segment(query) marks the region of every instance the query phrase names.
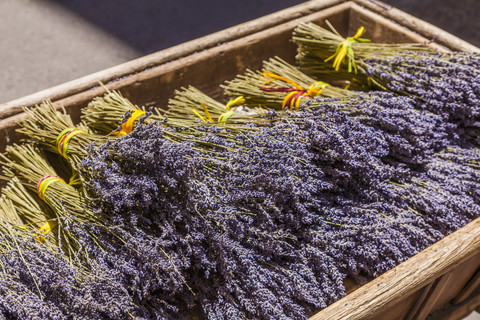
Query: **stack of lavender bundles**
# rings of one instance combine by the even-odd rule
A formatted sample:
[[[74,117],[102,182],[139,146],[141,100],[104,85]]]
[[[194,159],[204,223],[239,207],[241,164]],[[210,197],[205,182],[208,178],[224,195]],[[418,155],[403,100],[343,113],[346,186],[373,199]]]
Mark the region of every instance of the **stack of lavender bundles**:
[[[125,318],[130,313],[135,314],[136,307],[131,297],[124,288],[122,282],[115,280],[120,278],[118,273],[93,259],[86,261],[81,265],[69,260],[58,251],[58,246],[53,245],[49,235],[38,233],[37,228],[33,227],[34,220],[25,221],[25,216],[21,211],[27,209],[31,216],[33,212],[42,212],[43,208],[26,191],[17,179],[12,179],[3,190],[3,194],[0,198],[0,263],[2,267],[0,273],[0,319],[80,319],[91,318],[100,319]]]
[[[86,186],[94,197],[97,210],[123,216],[161,216],[156,227],[161,228],[164,221],[192,236],[191,267],[184,276],[205,316],[210,319],[252,318],[271,319],[303,319],[344,295],[343,279],[348,276],[360,282],[376,277],[479,215],[479,195],[474,186],[479,183],[478,150],[457,147],[458,135],[455,127],[431,113],[401,106],[412,104],[409,99],[386,94],[364,95],[342,105],[342,101],[317,99],[303,112],[282,115],[272,125],[236,135],[234,140],[216,135],[216,126],[209,126],[196,141],[173,142],[165,137],[173,129],[154,123],[139,127],[131,134],[91,150],[90,155],[82,164],[91,179]],[[182,135],[182,127],[175,132]]]
[[[298,46],[298,52],[297,59],[303,70],[310,74],[321,77],[332,72],[332,66],[324,62],[329,56],[333,55],[339,58],[340,62],[337,67],[340,76],[362,82],[365,87],[375,83],[374,87],[391,91],[414,98],[417,109],[428,110],[441,116],[446,120],[459,125],[459,134],[478,145],[478,135],[480,131],[480,83],[480,60],[478,54],[469,54],[458,52],[441,53],[425,46],[406,44],[397,44],[393,45],[383,44],[363,43],[352,40],[348,42],[352,53],[341,57],[335,51],[335,41],[339,45],[352,38],[345,39],[334,33],[311,23],[298,26],[294,32],[294,40]],[[344,66],[345,62],[357,64],[359,73],[348,75]]]
[[[22,229],[34,222],[54,221],[48,233],[38,227],[29,232],[26,240],[40,250],[42,246],[37,242],[45,242],[45,246],[58,252],[57,256],[76,266],[80,271],[71,276],[80,283],[74,285],[80,288],[85,285],[90,286],[75,294],[83,294],[73,303],[65,303],[62,310],[65,320],[72,314],[80,315],[87,313],[96,319],[127,319],[134,317],[141,319],[176,319],[182,312],[178,306],[189,305],[192,298],[181,272],[182,268],[189,267],[189,238],[177,233],[171,236],[168,229],[151,228],[153,223],[147,216],[112,216],[105,212],[94,212],[84,192],[76,189],[57,176],[55,171],[36,148],[27,145],[7,147],[7,156],[3,156],[4,179],[12,178],[22,184],[16,187],[14,192],[9,192],[8,187],[4,192],[5,197],[13,203],[22,221],[18,223]],[[42,194],[38,185],[44,176],[57,179]],[[45,285],[48,279],[33,273],[30,278]],[[10,314],[21,319],[30,319],[21,309]],[[30,199],[30,203],[37,206],[35,210],[25,205],[25,199]],[[38,204],[36,200],[36,192],[46,205]],[[36,212],[30,223],[24,219]],[[48,293],[55,298],[57,294],[64,294],[60,291]],[[45,261],[47,268],[54,268],[48,265],[54,258]],[[63,298],[59,297],[53,304],[63,302]],[[29,266],[30,262],[24,262],[23,270]],[[182,249],[187,250],[187,254],[182,254]],[[26,308],[32,307],[28,301]],[[41,290],[38,299],[42,300]]]

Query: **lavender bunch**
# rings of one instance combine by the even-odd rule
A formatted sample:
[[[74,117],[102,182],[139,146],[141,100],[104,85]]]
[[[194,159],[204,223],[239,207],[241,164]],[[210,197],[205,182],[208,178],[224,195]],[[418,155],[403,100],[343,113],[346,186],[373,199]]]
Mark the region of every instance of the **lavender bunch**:
[[[385,162],[392,161],[406,165],[417,165],[427,161],[430,155],[449,146],[462,145],[466,143],[460,135],[461,131],[457,125],[447,122],[440,116],[425,110],[416,110],[416,101],[410,98],[377,91],[366,94],[362,94],[355,98],[335,100],[316,99],[305,104],[305,110],[310,110],[314,116],[323,110],[330,110],[335,109],[349,117],[354,122],[371,128],[376,132],[382,133],[386,142],[390,146],[388,157],[383,158]]]
[[[298,52],[297,59],[302,69],[306,72],[320,77],[325,74],[331,72],[323,60],[333,53],[342,61],[347,60],[355,64],[360,72],[349,77],[364,86],[369,88],[373,84],[378,88],[391,91],[414,98],[417,109],[430,111],[459,126],[459,134],[474,143],[478,144],[477,138],[479,130],[478,125],[479,112],[478,103],[479,96],[478,77],[479,60],[478,55],[457,52],[441,53],[425,46],[412,44],[400,45],[374,44],[357,42],[352,38],[347,38],[348,45],[355,54],[341,58],[339,52],[333,49],[334,41],[339,35],[312,24],[302,24],[294,31],[294,40],[298,45]],[[348,78],[348,73],[340,71],[338,76]],[[339,72],[341,63],[334,68]]]
[[[143,118],[143,116],[147,111],[150,113],[147,122],[152,121],[162,121],[166,118],[161,115],[159,109],[147,110],[144,108],[139,107],[126,98],[118,91],[106,89],[107,93],[100,97],[96,97],[88,103],[88,106],[82,110],[82,120],[91,129],[102,134],[122,135],[127,132],[122,132],[122,127],[127,121],[135,113],[134,117],[131,122],[130,131],[136,126],[136,122]]]
[[[74,175],[78,170],[78,165],[82,160],[86,152],[86,147],[93,142],[101,143],[107,141],[107,136],[93,134],[89,128],[83,124],[75,125],[70,117],[65,110],[59,111],[55,109],[51,102],[46,101],[32,109],[25,110],[28,117],[17,124],[21,127],[17,131],[25,135],[29,141],[33,142],[42,146],[48,150],[65,158],[73,168]],[[74,177],[82,179],[83,177],[77,175]]]
[[[107,217],[104,212],[94,212],[85,194],[58,179],[52,183],[42,192],[42,187],[36,184],[46,176],[53,177],[56,173],[32,146],[15,146],[6,148],[10,158],[4,158],[4,164],[7,168],[6,175],[16,174],[25,186],[33,192],[37,192],[49,207],[46,215],[55,223],[51,231],[58,236],[58,251],[63,253],[71,260],[81,265],[89,261],[93,261],[107,272],[115,275],[115,280],[135,304],[140,306],[146,303],[149,307],[145,314],[161,314],[163,318],[174,317],[179,314],[178,309],[165,300],[172,299],[179,292],[187,291],[188,287],[182,274],[181,266],[188,265],[188,251],[185,255],[177,244],[162,240],[162,230],[151,231],[151,221],[132,215],[122,217],[118,216]],[[106,309],[118,313],[124,310],[120,301],[118,306],[109,305]],[[103,298],[99,295],[96,299]]]
[[[409,183],[385,185],[382,191],[382,196],[392,202],[401,203],[406,208],[413,211],[444,235],[448,234],[462,227],[480,215],[480,195],[477,187],[480,180],[478,163],[480,154],[477,148],[464,149],[458,148],[449,148],[432,156],[424,171],[418,173]]]
[[[266,106],[277,109],[283,108],[298,109],[300,104],[311,99],[316,96],[320,95],[326,97],[343,97],[354,96],[355,93],[329,85],[328,83],[320,81],[316,81],[299,70],[278,57],[275,57],[263,63],[263,67],[262,71],[255,71],[247,70],[245,75],[240,75],[235,79],[231,81],[227,81],[223,87],[227,95],[231,97],[240,95],[244,97],[248,105],[262,107]]]
[[[203,152],[195,151],[189,143],[173,143],[163,138],[162,127],[149,125],[144,129],[140,128],[131,134],[104,147],[110,149],[109,156],[103,160],[107,167],[92,173],[99,179],[93,179],[90,186],[98,199],[103,199],[99,204],[103,210],[152,212],[158,214],[158,208],[163,208],[162,223],[175,220],[175,225],[186,229],[199,243],[194,247],[193,274],[187,281],[197,293],[196,301],[200,302],[206,312],[211,312],[220,306],[215,302],[219,284],[226,294],[237,301],[231,305],[228,314],[243,314],[250,317],[277,318],[283,315],[293,318],[305,318],[305,309],[310,313],[343,294],[340,276],[332,279],[325,275],[331,295],[326,297],[320,291],[320,283],[314,277],[314,264],[305,257],[302,250],[297,250],[282,239],[292,238],[288,233],[271,235],[257,222],[250,222],[252,214],[245,209],[240,211],[233,206],[226,206],[216,200],[215,191],[222,190],[222,182],[213,174],[207,175],[209,163],[201,160]],[[103,181],[123,178],[121,185],[128,196],[122,199],[115,198],[111,188]],[[328,269],[324,262],[333,259],[323,254],[323,264],[316,266],[317,270],[321,268]],[[282,259],[289,259],[292,263],[279,265]],[[132,144],[138,145],[135,150],[131,149]],[[85,166],[90,167],[90,162],[85,161]],[[289,285],[295,293],[288,292]],[[308,297],[301,294],[309,292]],[[225,187],[221,195],[225,196]],[[96,158],[94,163],[101,162]]]
[[[480,115],[479,107],[480,89],[478,82],[480,75],[478,71],[479,63],[478,58],[461,53],[442,54],[438,53],[435,54],[421,54],[412,57],[408,56],[403,57],[399,56],[380,58],[371,58],[364,61],[364,73],[375,79],[390,91],[411,95],[417,102],[417,108],[427,110],[441,116],[448,121],[459,125],[465,131],[465,135],[475,141],[478,134],[478,122]]]
[[[135,305],[122,284],[116,281],[117,275],[92,261],[81,265],[75,264],[68,260],[47,242],[42,241],[37,234],[36,229],[29,226],[18,224],[20,218],[15,221],[0,220],[0,291],[2,292],[0,302],[0,313],[9,318],[22,319],[82,319],[86,317],[93,317],[97,319],[126,319],[137,313],[141,307]],[[0,215],[12,217],[21,215],[14,203],[4,194],[0,199]],[[36,210],[38,206],[31,204],[32,209]],[[96,296],[95,300],[91,300],[91,296]]]
[[[348,80],[354,89],[361,90],[369,90],[373,86],[378,88],[382,88],[381,84],[361,72],[359,74],[356,69],[361,70],[359,61],[376,57],[382,57],[396,55],[414,55],[418,52],[428,52],[432,53],[436,51],[425,44],[413,43],[394,44],[380,43],[373,43],[369,40],[361,37],[368,31],[364,28],[360,27],[354,36],[343,38],[328,21],[325,21],[330,30],[310,22],[300,24],[294,29],[292,37],[293,41],[297,44],[297,54],[296,59],[301,69],[308,74],[323,79],[335,79]],[[332,62],[335,72],[332,72],[332,66]]]
[[[187,282],[199,292],[196,299],[203,307],[204,312],[212,319],[238,315],[265,318],[301,318],[337,299],[343,294],[342,281],[345,273],[360,279],[377,275],[394,266],[438,239],[439,233],[426,222],[401,207],[380,202],[374,191],[405,172],[401,167],[396,167],[383,161],[395,147],[385,139],[382,133],[351,119],[334,108],[318,108],[315,112],[293,113],[288,121],[286,116],[272,128],[262,128],[260,132],[240,133],[234,141],[206,133],[203,138],[205,142],[225,146],[211,153],[195,147],[195,142],[172,143],[164,137],[165,129],[160,125],[152,124],[138,128],[132,134],[98,148],[84,164],[94,177],[88,186],[98,200],[97,204],[103,211],[155,213],[161,207],[168,216],[162,216],[162,222],[174,218],[206,245],[206,251],[198,251],[192,263],[195,277]],[[376,251],[357,250],[359,240]],[[301,294],[305,290],[315,293],[315,301]],[[344,234],[349,234],[351,241],[345,242]],[[118,181],[113,186],[107,181]],[[127,197],[117,197],[120,192]],[[402,179],[409,180],[408,173]],[[383,257],[388,262],[380,263]],[[376,234],[372,230],[383,230]]]

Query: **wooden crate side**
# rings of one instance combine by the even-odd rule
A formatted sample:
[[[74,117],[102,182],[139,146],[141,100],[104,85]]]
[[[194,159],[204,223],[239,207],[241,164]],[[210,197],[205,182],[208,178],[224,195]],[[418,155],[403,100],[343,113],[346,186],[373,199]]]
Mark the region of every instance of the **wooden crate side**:
[[[469,282],[469,280],[473,278],[480,266],[480,255],[477,254],[463,263],[461,264],[451,271],[451,275],[446,284],[444,289],[439,296],[429,311],[429,313],[438,310],[455,299],[462,290]]]
[[[380,42],[393,43],[424,43],[428,41],[428,39],[414,31],[408,28],[408,26],[401,25],[378,14],[362,7],[354,3],[351,8],[351,16],[349,30],[349,35],[354,35],[359,27],[364,26],[367,30],[365,37],[369,39],[373,42],[382,43]],[[442,51],[446,51],[449,49],[434,43],[429,43],[430,46]]]
[[[429,315],[429,319],[436,320],[458,320],[468,316],[471,312],[475,311],[480,312],[480,288],[477,288],[469,297],[461,302],[461,303],[456,305],[452,304],[447,304],[442,308],[434,312]]]
[[[371,320],[386,320],[384,319],[393,320],[403,320],[408,314],[411,309],[415,304],[418,300],[422,299],[422,295],[426,288],[422,288],[407,296],[402,298],[399,302],[389,308],[380,314],[373,317]]]
[[[415,292],[456,267],[480,252],[480,234],[478,230],[480,226],[480,217],[459,230],[449,235],[401,264],[334,303],[310,318],[311,320],[330,319],[370,319],[376,316],[380,316],[387,310]]]

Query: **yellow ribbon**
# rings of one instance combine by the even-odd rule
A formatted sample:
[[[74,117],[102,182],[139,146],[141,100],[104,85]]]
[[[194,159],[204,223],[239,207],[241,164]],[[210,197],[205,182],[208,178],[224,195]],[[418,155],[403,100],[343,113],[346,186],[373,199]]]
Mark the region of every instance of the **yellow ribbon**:
[[[224,113],[218,118],[218,122],[221,123],[226,123],[227,120],[233,115],[234,115],[235,112],[232,110],[227,111],[229,112]]]
[[[294,81],[282,76],[280,76],[271,72],[267,71],[263,71],[262,74],[263,75],[266,77],[267,77],[280,80],[290,84],[294,86],[296,89],[300,90],[304,90],[304,88],[296,83]],[[270,83],[270,82],[274,80],[270,80],[263,83],[264,84]]]
[[[335,57],[333,64],[333,68],[337,71],[339,71],[341,64],[344,63],[346,58],[348,59],[348,72],[352,72],[352,65],[356,74],[357,72],[356,65],[354,59],[354,52],[352,46],[354,43],[365,42],[370,42],[370,39],[359,38],[364,34],[366,30],[363,26],[357,30],[356,34],[352,37],[348,37],[338,45],[335,54],[324,60],[327,62]]]
[[[306,95],[312,97],[320,95],[323,91],[329,84],[325,82],[322,81],[318,81],[314,83],[308,88]]]
[[[329,84],[321,81],[317,81],[310,86],[307,90],[304,89],[300,90],[296,90],[288,93],[285,97],[282,103],[283,110],[288,105],[292,111],[294,109],[298,110],[301,102],[301,97],[312,97],[320,95],[322,92]]]
[[[282,76],[273,73],[268,71],[263,71],[262,74],[263,76],[271,78],[280,80],[290,84],[297,90],[291,91],[286,95],[282,103],[282,109],[285,109],[286,106],[289,106],[291,110],[295,107],[298,110],[301,101],[301,97],[305,96],[312,97],[316,96],[321,94],[325,87],[329,85],[328,83],[320,81],[314,83],[307,89],[303,88],[303,87],[292,80]],[[266,84],[273,80],[263,82]]]
[[[45,238],[42,236],[48,234],[54,228],[58,225],[58,222],[55,220],[50,220],[52,221],[48,221],[43,225],[41,226],[39,230],[41,234],[41,235],[35,237],[38,241],[43,242],[45,242]]]
[[[220,115],[217,122],[220,123],[225,123],[231,116],[235,114],[234,110],[230,110],[233,106],[236,106],[245,103],[245,99],[243,96],[239,96],[234,99],[230,99],[225,106],[225,109],[230,111],[228,111]],[[210,121],[211,123],[215,123],[208,110],[208,109],[204,103],[201,104],[201,105],[206,117],[201,115],[198,111],[192,108],[192,112],[200,119],[205,122]]]
[[[137,119],[145,114],[146,113],[142,110],[138,109],[132,109],[128,111],[132,113],[128,119],[123,123],[120,131],[117,131],[113,133],[114,135],[121,136],[126,135],[132,132],[134,124]]]
[[[42,177],[38,183],[37,186],[37,193],[40,199],[45,200],[44,196],[47,189],[52,183],[60,181],[64,183],[66,182],[60,177],[55,175],[47,175],[43,177]]]
[[[58,135],[58,136],[56,140],[56,146],[59,154],[61,155],[68,160],[68,157],[67,152],[69,143],[71,139],[75,136],[79,134],[85,133],[86,132],[82,130],[77,128],[68,128],[64,130]]]
[[[245,98],[243,96],[239,96],[234,99],[230,99],[225,106],[225,109],[229,110],[232,106],[240,105],[244,103],[245,103]]]

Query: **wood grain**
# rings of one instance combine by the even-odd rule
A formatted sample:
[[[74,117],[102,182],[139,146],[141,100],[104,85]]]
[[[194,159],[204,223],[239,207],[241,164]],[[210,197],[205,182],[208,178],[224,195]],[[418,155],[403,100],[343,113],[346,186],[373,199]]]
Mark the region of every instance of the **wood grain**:
[[[369,319],[384,312],[392,305],[439,277],[480,252],[480,217],[459,230],[446,237],[398,266],[375,279],[311,317],[310,320],[331,319]]]
[[[465,301],[476,289],[480,287],[480,269],[479,269],[472,278],[452,302],[454,304],[459,304]]]

